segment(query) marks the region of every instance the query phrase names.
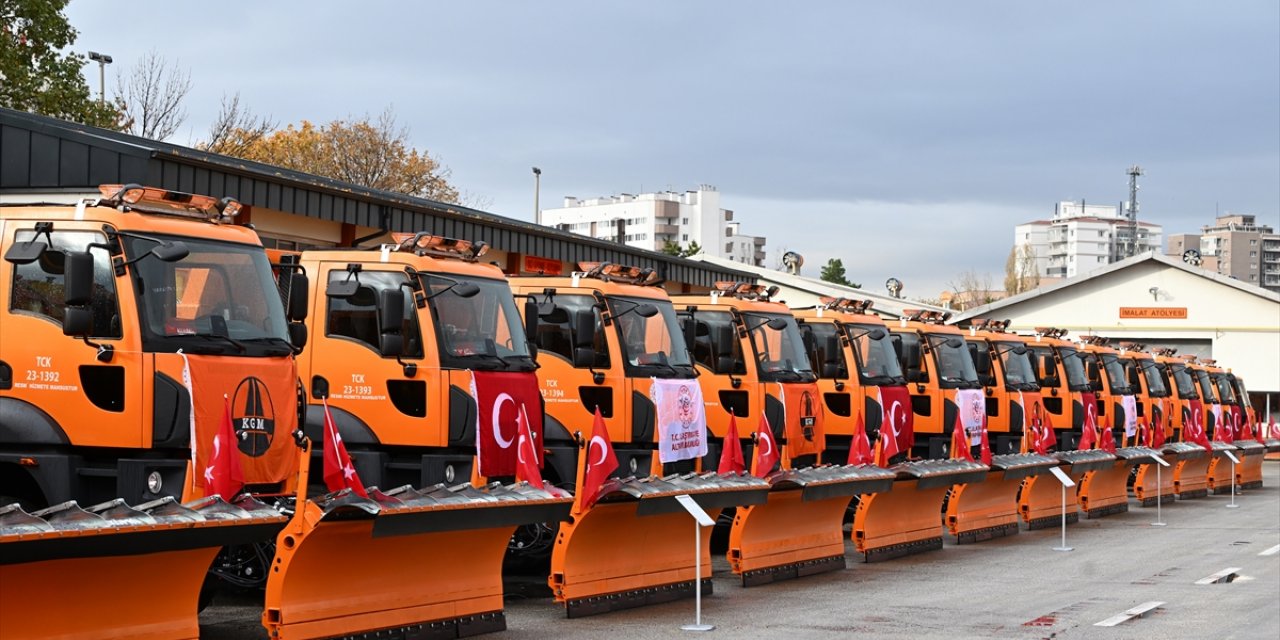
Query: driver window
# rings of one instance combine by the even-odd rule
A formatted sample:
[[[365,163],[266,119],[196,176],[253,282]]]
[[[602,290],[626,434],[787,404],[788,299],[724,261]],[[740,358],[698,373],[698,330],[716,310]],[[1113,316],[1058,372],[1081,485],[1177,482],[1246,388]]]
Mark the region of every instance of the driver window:
[[[64,261],[66,253],[87,251],[90,243],[105,243],[106,237],[96,232],[55,231],[51,234],[52,244],[39,259],[24,265],[14,265],[9,307],[12,312],[40,317],[61,325],[64,317],[65,295]],[[103,250],[89,250],[94,262],[94,278],[90,300],[92,315],[91,337],[118,338],[122,336],[114,276]],[[35,240],[35,231],[17,231],[15,242]]]
[[[358,274],[360,285],[354,295],[345,298],[327,297],[327,313],[326,336],[351,339],[378,353],[380,342],[377,302],[380,290],[399,290],[404,297],[405,315],[402,319],[401,330],[405,345],[404,355],[408,357],[422,357],[422,343],[416,313],[416,308],[409,288],[399,286],[407,281],[405,273],[365,271]],[[330,272],[329,283],[347,281],[349,275],[346,271],[335,270]]]

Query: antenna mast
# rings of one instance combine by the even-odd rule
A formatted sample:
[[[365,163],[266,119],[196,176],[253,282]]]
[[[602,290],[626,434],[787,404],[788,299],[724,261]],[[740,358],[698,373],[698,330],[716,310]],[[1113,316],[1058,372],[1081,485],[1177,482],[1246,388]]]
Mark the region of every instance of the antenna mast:
[[[1129,178],[1129,198],[1127,210],[1128,222],[1128,236],[1122,257],[1131,257],[1137,254],[1137,229],[1139,204],[1137,199],[1138,185],[1138,177],[1144,174],[1141,166],[1133,165],[1127,171]]]

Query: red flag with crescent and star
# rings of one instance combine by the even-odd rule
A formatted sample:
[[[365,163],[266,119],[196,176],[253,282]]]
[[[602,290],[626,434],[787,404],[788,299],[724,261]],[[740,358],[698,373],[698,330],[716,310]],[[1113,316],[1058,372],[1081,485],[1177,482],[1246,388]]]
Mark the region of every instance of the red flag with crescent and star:
[[[909,392],[905,386],[883,386],[879,388],[882,409],[884,413],[882,428],[886,425],[890,428],[895,437],[894,453],[910,452],[914,443],[914,421]],[[886,441],[885,446],[887,450],[890,444]]]
[[[539,489],[544,489],[544,484],[539,463],[539,454],[534,445],[535,439],[533,430],[521,414],[517,419],[518,423],[516,480],[528,482],[532,486]]]
[[[601,488],[612,472],[618,468],[618,462],[612,446],[610,436],[598,406],[595,411],[591,435],[586,444],[584,455],[586,456],[581,487],[576,496],[575,512],[580,513],[594,504],[599,497]]]
[[[717,472],[723,474],[733,473],[740,474],[745,471],[745,461],[741,442],[736,423],[736,417],[731,413],[729,426],[723,441],[723,445]]]
[[[965,459],[973,463],[970,441],[959,413],[958,412],[951,439],[951,448],[950,459]]]
[[[756,444],[753,457],[752,471],[753,475],[763,478],[768,476],[780,459],[780,453],[778,445],[766,417],[762,414],[756,435]]]
[[[224,412],[218,429],[213,436],[211,449],[203,475],[206,495],[219,495],[226,501],[230,502],[243,487],[244,481],[235,431],[232,421],[229,399],[224,396]]]
[[[355,469],[342,440],[329,408],[326,397],[323,401],[324,413],[323,460],[323,477],[329,491],[334,492],[344,489],[350,489],[359,496],[368,497],[367,492]]]
[[[518,461],[517,446],[519,420],[529,425],[537,467],[542,467],[542,443],[538,428],[543,422],[540,393],[536,375],[530,372],[510,372],[472,371],[472,393],[477,405],[476,443],[479,475],[487,477],[515,475]]]
[[[856,426],[851,443],[849,455],[847,463],[853,465],[861,465],[871,463],[873,457],[870,448],[869,440],[866,431],[863,417],[860,413]],[[882,431],[886,428],[882,424]]]
[[[1183,430],[1183,440],[1198,444],[1208,451],[1212,450],[1204,425],[1204,417],[1205,413],[1203,403],[1198,399],[1188,400],[1188,411]]]
[[[1090,392],[1082,392],[1082,406],[1084,411],[1084,415],[1082,423],[1082,434],[1078,444],[1078,450],[1082,451],[1094,449],[1096,445],[1097,437],[1097,405],[1096,396]]]

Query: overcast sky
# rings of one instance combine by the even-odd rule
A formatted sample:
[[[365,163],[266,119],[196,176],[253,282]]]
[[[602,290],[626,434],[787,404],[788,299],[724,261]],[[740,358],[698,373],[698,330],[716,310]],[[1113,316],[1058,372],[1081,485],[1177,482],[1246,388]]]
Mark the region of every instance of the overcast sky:
[[[452,169],[455,186],[482,199],[493,213],[532,220],[533,165],[542,168],[542,204],[557,207],[564,195],[587,197],[715,185],[745,233],[766,236],[770,267],[786,249],[804,254],[808,276],[833,256],[843,259],[851,279],[879,292],[890,275],[905,281],[905,295],[933,297],[967,268],[989,273],[999,288],[1015,224],[1048,217],[1060,199],[1114,205],[1127,197],[1127,167],[1142,165],[1141,219],[1162,224],[1166,234],[1195,231],[1219,212],[1256,213],[1260,221],[1280,228],[1280,3],[1273,1],[774,2],[554,2],[158,2],[73,0],[66,13],[81,35],[74,48],[109,53],[108,86],[151,48],[192,73],[188,123],[170,141],[186,145],[202,138],[224,95],[237,92],[252,109],[283,124],[377,114],[390,105],[417,144]],[[96,65],[85,73],[97,90]]]

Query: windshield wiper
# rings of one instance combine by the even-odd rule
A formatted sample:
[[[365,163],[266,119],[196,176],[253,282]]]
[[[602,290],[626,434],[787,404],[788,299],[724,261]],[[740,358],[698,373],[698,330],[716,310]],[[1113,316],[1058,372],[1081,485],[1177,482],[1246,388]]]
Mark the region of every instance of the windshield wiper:
[[[294,345],[290,341],[274,336],[262,336],[264,337],[247,338],[241,341],[247,343],[266,343],[280,346],[287,350],[287,353],[296,353]],[[272,352],[273,355],[285,355],[282,353],[277,354]]]
[[[205,333],[191,333],[189,334],[180,334],[184,337],[195,337],[210,340],[221,340],[230,344],[236,348],[239,353],[245,353],[247,350],[246,346],[240,341],[225,335]]]
[[[488,358],[496,360],[500,363],[503,369],[511,369],[511,363],[506,359],[496,354],[479,352],[477,353],[469,354],[465,356],[456,356],[463,358],[471,358],[475,357],[484,358]]]

